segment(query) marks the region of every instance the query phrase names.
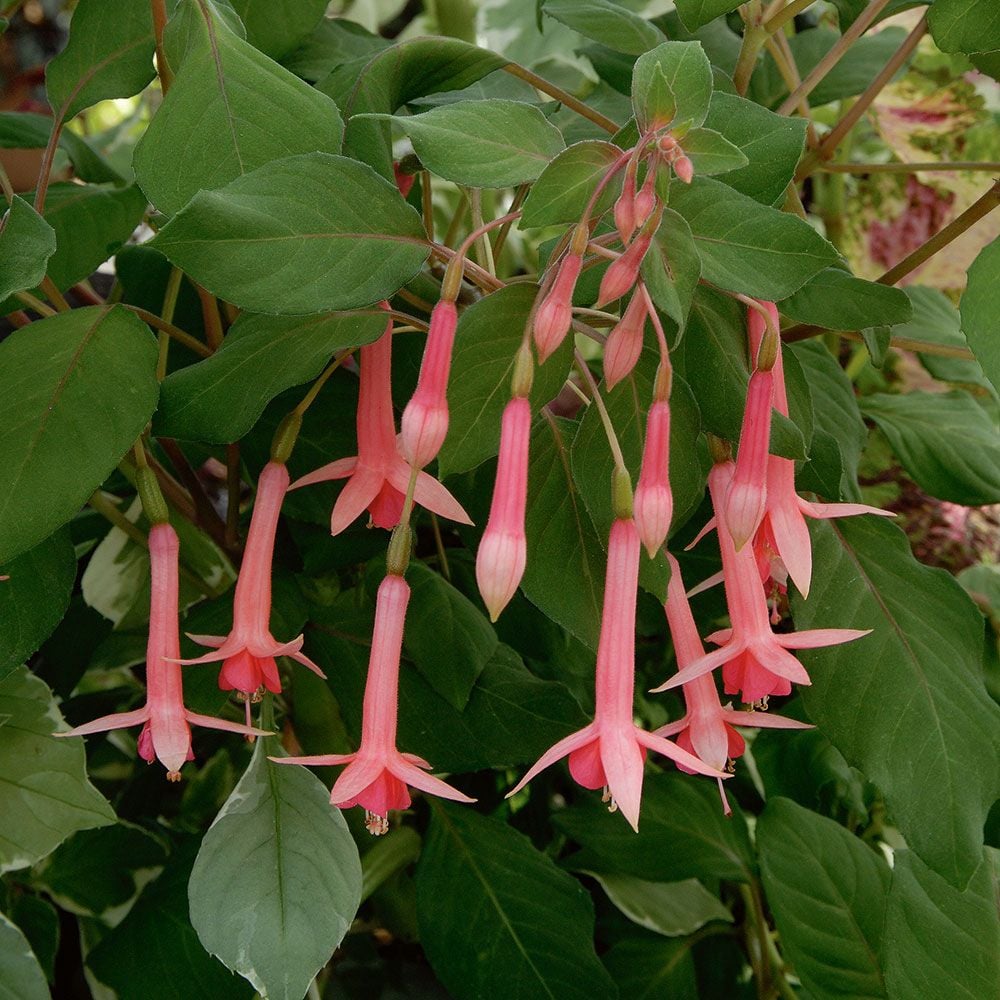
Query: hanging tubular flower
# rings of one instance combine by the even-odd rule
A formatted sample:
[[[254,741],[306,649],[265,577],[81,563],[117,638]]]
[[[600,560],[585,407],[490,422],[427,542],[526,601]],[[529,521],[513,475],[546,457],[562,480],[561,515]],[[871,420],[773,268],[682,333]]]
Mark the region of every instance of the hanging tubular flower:
[[[645,297],[637,293],[632,296],[618,323],[613,327],[604,346],[603,369],[605,382],[610,390],[633,371],[642,350],[644,329],[647,315]]]
[[[367,507],[373,526],[390,529],[399,523],[412,467],[398,451],[392,403],[391,378],[392,326],[390,320],[385,332],[377,341],[360,349],[360,388],[357,417],[358,456],[332,462],[295,481],[290,488],[294,489],[324,481],[349,478],[333,508],[331,516],[331,534],[335,535],[346,529]],[[441,483],[426,473],[419,472],[413,497],[416,503],[441,516],[465,524],[472,522],[461,506]]]
[[[502,417],[498,464],[493,496],[488,522],[477,551],[476,564],[477,583],[491,619],[495,622],[518,588],[526,566],[527,548],[525,528],[531,412],[528,399],[516,396],[507,403]]]
[[[175,531],[167,522],[153,525],[149,535],[151,582],[150,620],[146,659],[147,703],[142,709],[106,716],[56,736],[81,736],[139,725],[143,726],[138,741],[138,752],[148,763],[157,758],[166,767],[169,781],[180,781],[180,770],[185,761],[193,759],[189,724],[252,736],[268,736],[266,731],[189,711],[184,707],[181,675],[178,618],[178,566],[179,544]]]
[[[400,449],[404,457],[413,467],[422,468],[436,458],[447,434],[449,423],[447,391],[453,347],[457,323],[457,312],[454,300],[440,299],[432,310],[427,339],[416,389],[404,410],[401,422]]]
[[[623,243],[627,243],[634,233],[637,225],[635,210],[637,161],[634,155],[629,161],[624,172],[622,192],[614,204],[613,213],[616,228]]]
[[[770,696],[790,694],[791,683],[811,684],[805,668],[788,650],[830,646],[853,640],[868,634],[872,630],[840,629],[820,629],[778,634],[772,631],[765,592],[762,586],[756,557],[750,545],[737,550],[734,540],[723,524],[717,530],[722,560],[724,586],[732,628],[720,631],[708,637],[708,641],[722,644],[721,648],[699,657],[653,691],[658,692],[685,684],[724,664],[723,675],[725,693],[730,694],[742,693],[742,701],[752,704]],[[707,480],[712,501],[718,512],[734,475],[733,462],[715,464]]]
[[[597,658],[595,719],[591,724],[558,742],[537,761],[508,795],[514,795],[542,770],[568,755],[570,773],[576,782],[588,789],[605,788],[604,801],[610,801],[612,809],[618,808],[634,830],[638,830],[644,759],[649,748],[689,767],[692,771],[720,778],[728,776],[667,739],[637,727],[633,720],[635,619],[641,539],[631,519],[618,519],[613,524],[609,539],[605,596]]]
[[[561,262],[551,288],[540,305],[534,319],[533,334],[540,364],[544,363],[560,346],[570,329],[572,321],[572,296],[583,265],[582,251],[577,253],[571,248]]]
[[[673,497],[669,479],[670,425],[671,415],[669,401],[671,374],[669,367],[661,363],[657,376],[653,401],[648,412],[641,467],[634,500],[634,517],[639,534],[650,558],[654,557],[666,541],[673,515]]]
[[[284,655],[295,659],[321,677],[326,676],[317,665],[301,652],[303,635],[284,643],[277,641],[270,632],[272,558],[279,512],[290,481],[286,465],[272,461],[265,466],[260,475],[244,556],[234,595],[233,626],[229,636],[189,635],[198,644],[211,647],[213,651],[200,657],[180,661],[186,665],[224,661],[218,678],[221,690],[235,690],[254,696],[262,687],[277,694],[281,689],[275,657]],[[249,701],[247,701],[247,716],[249,725]]]
[[[399,668],[405,617],[411,590],[401,575],[388,574],[378,588],[371,652],[363,704],[362,736],[359,750],[353,754],[271,758],[275,763],[315,766],[347,765],[333,785],[330,802],[342,810],[358,805],[365,809],[367,830],[375,836],[388,831],[388,811],[408,808],[411,802],[410,787],[445,798],[466,803],[476,801],[427,773],[432,765],[416,755],[400,752],[396,747]]]
[[[824,519],[865,514],[893,516],[892,512],[859,503],[821,503],[804,500],[796,493],[794,479],[794,461],[772,455],[768,457],[766,502],[763,526],[773,553],[777,555],[795,586],[804,597],[809,593],[812,568],[812,550],[805,518]],[[788,416],[788,404],[780,350],[774,363],[774,408],[784,415]],[[751,356],[758,351],[766,330],[765,319],[757,309],[749,308],[748,313],[748,327]],[[778,312],[773,302],[762,302],[776,330],[778,323]]]
[[[635,226],[642,226],[650,216],[656,207],[657,199],[655,191],[656,171],[656,159],[651,159],[647,164],[647,174],[643,184],[635,198],[634,207]]]
[[[806,729],[812,727],[808,724],[777,715],[733,710],[722,706],[715,684],[710,674],[704,674],[683,685],[686,713],[681,719],[657,729],[654,734],[664,737],[675,736],[677,745],[693,753],[705,763],[719,770],[732,770],[732,762],[740,757],[746,748],[743,738],[733,727]],[[691,610],[678,563],[671,554],[667,553],[671,571],[665,607],[678,667],[683,670],[705,654]],[[724,810],[727,815],[731,812],[721,779],[718,784]],[[683,763],[677,763],[679,770],[690,771]]]
[[[657,202],[632,241],[620,256],[610,264],[601,281],[596,307],[601,308],[606,304],[622,297],[632,289],[638,279],[640,267],[649,248],[662,216],[662,206]]]

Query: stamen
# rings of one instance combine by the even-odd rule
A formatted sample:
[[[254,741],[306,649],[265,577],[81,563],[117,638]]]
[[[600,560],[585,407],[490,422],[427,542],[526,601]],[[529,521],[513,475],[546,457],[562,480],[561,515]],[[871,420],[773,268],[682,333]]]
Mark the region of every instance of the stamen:
[[[365,812],[365,827],[372,836],[379,836],[384,835],[388,832],[389,826],[387,816],[381,816],[367,810]]]
[[[602,802],[608,804],[608,812],[613,813],[617,812],[618,807],[611,793],[610,789],[607,785],[602,788]]]
[[[171,771],[167,773],[167,780],[175,783],[181,781],[181,775],[179,771]]]
[[[731,774],[735,774],[735,760],[730,757],[727,761],[725,768],[727,772]]]

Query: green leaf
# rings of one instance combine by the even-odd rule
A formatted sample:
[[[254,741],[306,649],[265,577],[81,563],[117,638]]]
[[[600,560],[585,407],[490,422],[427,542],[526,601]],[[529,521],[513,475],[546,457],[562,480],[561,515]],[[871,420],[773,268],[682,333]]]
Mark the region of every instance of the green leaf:
[[[325,153],[311,153],[272,161],[214,191],[202,191],[160,231],[152,245],[212,293],[247,310],[271,314],[315,313],[367,305],[390,296],[417,272],[429,253],[421,219],[394,188],[363,163]]]
[[[635,835],[621,817],[610,813],[597,795],[581,794],[573,805],[553,815],[554,824],[585,849],[568,860],[574,867],[590,871],[621,873],[649,880],[669,882],[698,877],[749,881],[753,872],[752,851],[743,815],[734,807],[733,817],[724,816],[715,782],[680,774],[646,772],[639,832]]]
[[[262,54],[228,28],[204,0],[184,0],[168,29],[176,35],[187,28],[188,50],[167,95],[136,147],[133,162],[137,181],[156,208],[170,216],[180,211],[200,191],[215,190],[273,160],[314,151],[340,153],[344,126],[334,103]]]
[[[76,831],[115,823],[115,815],[111,807],[87,779],[83,739],[59,739],[52,734],[62,728],[62,720],[49,689],[44,682],[22,667],[0,682],[0,772],[4,777],[0,790],[0,873],[24,868],[44,857]]]
[[[857,40],[810,94],[808,99],[811,106],[816,107],[837,100],[841,100],[858,95],[866,88],[900,47],[906,36],[904,29],[891,27],[867,35]],[[818,28],[794,35],[790,42],[800,73],[804,79],[842,36],[832,29]]]
[[[293,73],[310,82],[318,81],[343,64],[363,57],[367,58],[391,45],[390,41],[370,32],[357,23],[339,18],[324,18],[300,45],[281,59],[282,64]]]
[[[61,131],[57,144],[58,151],[54,166],[55,172],[65,168],[60,156],[65,153],[75,169],[78,179],[97,183],[109,182],[122,183],[123,179],[88,143],[85,139],[73,131],[66,129]],[[0,149],[43,149],[48,145],[53,123],[51,117],[32,113],[10,112],[0,112]]]
[[[869,328],[864,328],[860,330],[863,342],[869,354],[871,363],[876,368],[881,369],[884,364],[891,341],[891,328],[887,326],[877,326]]]
[[[27,939],[36,958],[50,984],[54,982],[54,964],[59,944],[59,916],[55,907],[43,897],[22,893],[11,901],[9,912],[11,918]],[[0,972],[0,981],[9,982],[4,974]]]
[[[971,506],[1000,502],[1000,437],[986,411],[966,392],[956,390],[946,393],[911,392],[901,395],[877,393],[860,400],[863,413],[875,422],[886,436],[905,470],[923,490],[937,498]]]
[[[691,956],[690,942],[681,940],[650,939],[651,935],[638,939],[626,939],[618,942],[602,957],[605,964],[618,986],[620,995],[636,1000],[698,1000],[699,996],[694,963]]]
[[[982,677],[983,618],[955,580],[946,572],[921,566],[913,557],[905,534],[882,518],[860,517],[815,525],[813,582],[808,601],[793,601],[794,624],[800,629],[841,624],[874,631],[856,642],[800,654],[813,682],[802,693],[809,716],[846,757],[884,792],[889,810],[907,842],[928,865],[953,884],[964,885],[980,861],[984,819],[995,798],[999,772],[995,740],[1000,712],[987,696]]]
[[[832,266],[820,272],[780,305],[782,313],[798,322],[811,324],[833,330],[853,331],[880,326],[889,326],[910,321],[913,311],[906,294],[899,289],[858,278],[846,271]]]
[[[738,0],[676,0],[675,6],[682,22],[688,31],[694,31],[718,17],[735,9],[740,5]]]
[[[456,332],[448,394],[450,414],[448,434],[438,460],[441,476],[469,471],[497,453],[502,412],[510,397],[510,383],[516,355],[523,338],[524,326],[537,293],[537,285],[516,283],[487,296],[461,312]],[[531,395],[532,409],[537,409],[558,395],[571,364],[572,337],[567,337],[562,345],[535,373]]]
[[[455,1000],[470,998],[548,997],[552,1000],[588,1000],[594,996],[615,996],[615,986],[593,951],[593,906],[583,887],[517,831],[496,820],[481,816],[467,807],[459,808],[434,801],[431,825],[416,872],[417,912],[421,943],[433,969]]]
[[[543,418],[534,426],[531,438],[528,479],[531,497],[526,519],[527,546],[531,553],[521,585],[522,592],[540,611],[590,648],[596,650],[601,614],[605,566],[602,544],[575,484],[571,471],[570,448],[577,426],[570,421],[543,414]],[[552,587],[553,579],[560,579],[560,586]]]
[[[718,132],[742,151],[748,161],[746,166],[719,175],[719,179],[743,194],[767,205],[773,205],[782,197],[793,177],[804,147],[807,125],[804,119],[778,115],[756,103],[730,94],[714,92],[705,126]]]
[[[175,1000],[179,997],[211,997],[215,1000],[250,1000],[255,994],[248,984],[228,972],[222,964],[205,952],[189,920],[187,890],[198,842],[192,838],[184,840],[171,856],[166,867],[156,880],[147,886],[121,923],[106,933],[86,957],[87,968],[99,982],[112,989],[121,997],[140,996],[145,1000]]]
[[[207,359],[172,373],[162,384],[160,404],[154,422],[154,433],[180,439],[225,444],[241,439],[255,423],[270,400],[288,388],[315,379],[337,351],[374,342],[385,330],[385,314],[375,311],[369,314],[322,314],[309,316],[275,317],[243,313],[230,328],[220,350]]]
[[[666,313],[678,326],[678,337],[684,331],[695,291],[701,274],[701,260],[689,226],[684,218],[669,208],[664,208],[660,225],[641,265],[642,277],[657,308]]]
[[[34,653],[60,622],[68,607],[77,569],[76,557],[68,531],[60,531],[5,565],[2,571],[10,578],[0,585],[0,680]]]
[[[420,563],[412,563],[407,575],[412,590],[404,639],[404,650],[435,690],[460,712],[465,708],[475,684],[487,662],[493,657],[498,645],[497,636],[487,619],[472,602],[440,575]]]
[[[273,58],[279,59],[290,52],[312,32],[323,19],[328,4],[327,0],[229,0],[246,28],[247,42]]]
[[[446,180],[475,188],[494,188],[509,187],[536,179],[553,158],[564,149],[564,143],[558,129],[551,125],[537,107],[515,101],[493,99],[461,101],[435,108],[420,114],[407,116],[377,115],[363,117],[389,118],[410,138],[416,153],[425,167]]]
[[[1000,276],[1000,239],[996,239],[981,251],[969,269],[967,285],[961,300],[961,326],[969,344],[994,387],[1000,389],[1000,345],[998,341],[995,302],[995,294]]]
[[[699,127],[707,116],[713,88],[711,65],[701,45],[696,42],[666,42],[639,57],[634,67],[631,94],[636,120],[643,131],[673,123]]]
[[[675,882],[651,882],[628,875],[609,873],[585,872],[597,880],[615,906],[634,923],[647,929],[668,937],[687,936],[714,919],[732,923],[733,917],[727,908],[695,878]]]
[[[0,221],[0,302],[16,292],[36,287],[45,276],[49,259],[56,250],[56,236],[51,226],[23,199],[15,194],[11,205]]]
[[[31,548],[72,517],[109,474],[142,431],[156,405],[158,389],[155,377],[156,345],[147,328],[132,314],[118,306],[81,308],[39,321],[9,335],[0,346],[0,462],[6,471],[0,491],[0,564]]]
[[[937,0],[928,13],[928,25],[934,41],[943,52],[979,53],[1000,49],[1000,9],[990,0]]]
[[[808,280],[838,259],[835,249],[803,220],[763,205],[717,180],[696,177],[690,186],[672,185],[670,205],[688,221],[701,256],[703,277],[723,289],[773,301],[781,300],[795,292]]]
[[[763,884],[780,934],[783,947],[809,994],[819,1000],[848,996],[862,1000],[887,997],[882,967],[883,929],[891,872],[883,857],[837,823],[781,797],[770,799],[756,826]]]
[[[331,807],[324,785],[305,768],[272,763],[266,755],[282,753],[275,741],[259,740],[250,765],[203,840],[189,883],[191,922],[206,950],[251,982],[258,992],[274,1000],[301,1000],[316,973],[324,966],[346,933],[360,904],[361,868],[357,850],[340,811]],[[270,873],[267,893],[261,893],[261,874]]]
[[[655,25],[611,0],[544,0],[541,7],[543,13],[585,36],[607,45],[617,51],[632,55],[639,55],[665,41],[665,36]]]
[[[571,145],[557,155],[544,169],[532,186],[524,203],[518,226],[522,229],[561,224],[570,224],[579,221],[597,185],[614,162],[622,156],[622,150],[612,143],[599,140],[588,140]],[[598,198],[594,211],[598,214],[608,209],[616,196],[614,183],[609,183]]]
[[[989,850],[963,892],[959,891],[926,867],[912,851],[895,851],[885,935],[887,943],[892,943],[886,954],[886,979],[892,1000],[922,1000],[937,996],[958,1000],[978,1000],[995,994],[1000,977],[1000,926],[996,904],[996,853]]]
[[[747,167],[750,162],[743,152],[720,133],[708,128],[696,128],[690,130],[683,138],[681,145],[684,151],[691,160],[696,174],[703,175],[721,174]]]
[[[46,71],[46,87],[49,101],[58,120],[68,120],[84,109],[102,100],[129,97],[142,91],[155,76],[153,61],[154,43],[152,18],[149,5],[142,3],[107,4],[104,0],[81,0],[74,9],[66,47],[47,64]]]
[[[49,1000],[51,995],[43,972],[24,934],[4,915],[0,912],[0,991],[12,1000]]]

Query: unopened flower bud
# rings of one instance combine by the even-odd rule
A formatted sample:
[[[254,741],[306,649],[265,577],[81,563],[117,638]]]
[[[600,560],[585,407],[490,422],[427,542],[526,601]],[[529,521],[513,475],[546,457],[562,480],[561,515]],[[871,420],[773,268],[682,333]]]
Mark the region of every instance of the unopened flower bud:
[[[635,293],[632,297],[620,320],[611,331],[605,344],[603,366],[604,376],[608,389],[612,389],[620,381],[632,372],[642,350],[644,329],[647,314],[645,300],[641,294]]]
[[[655,159],[649,163],[645,181],[635,198],[634,207],[634,216],[636,225],[641,226],[649,217],[655,208],[656,200],[655,186],[656,172]]]
[[[669,477],[670,425],[670,405],[665,399],[652,402],[647,417],[646,432],[639,480],[635,494],[634,517],[640,537],[650,557],[654,557],[666,541],[673,514],[673,500]]]
[[[597,304],[598,308],[625,295],[635,285],[641,264],[651,242],[651,235],[644,235],[641,231],[630,246],[609,266],[602,279],[599,291]]]
[[[582,267],[582,256],[571,252],[563,258],[552,286],[536,312],[533,329],[534,338],[539,357],[539,363],[543,363],[558,349],[569,330],[572,322],[572,298],[574,289]]]
[[[682,155],[675,160],[673,166],[677,178],[686,184],[691,184],[694,172],[692,161],[686,155]]]
[[[766,487],[773,390],[773,372],[757,370],[751,375],[741,431],[734,474],[726,496],[725,521],[738,552],[755,534],[764,516],[766,505]]]

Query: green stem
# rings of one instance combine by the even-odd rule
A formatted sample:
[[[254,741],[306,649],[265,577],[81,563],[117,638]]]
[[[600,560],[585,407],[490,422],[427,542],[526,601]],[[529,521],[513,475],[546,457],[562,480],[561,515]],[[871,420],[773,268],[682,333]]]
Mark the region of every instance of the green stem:
[[[906,173],[948,171],[985,172],[995,173],[1000,172],[1000,162],[954,161],[930,161],[911,163],[898,162],[886,163],[829,163],[821,165],[817,169],[823,172],[865,175],[875,173]]]
[[[184,273],[174,265],[171,270],[166,286],[161,313],[163,321],[167,324],[172,324],[181,281]],[[167,371],[170,337],[166,330],[158,330],[158,341],[159,353],[157,367],[157,379],[162,382],[166,375]]]
[[[43,317],[50,317],[56,315],[56,311],[48,305],[33,295],[25,291],[15,293],[14,297]]]
[[[775,14],[764,23],[763,27],[770,35],[774,34],[793,18],[813,4],[817,0],[793,0],[788,5]]]
[[[762,12],[760,0],[749,0],[740,11],[744,21],[744,29],[741,47],[733,75],[734,86],[740,96],[746,94],[760,51],[769,36],[768,32],[761,25]]]

